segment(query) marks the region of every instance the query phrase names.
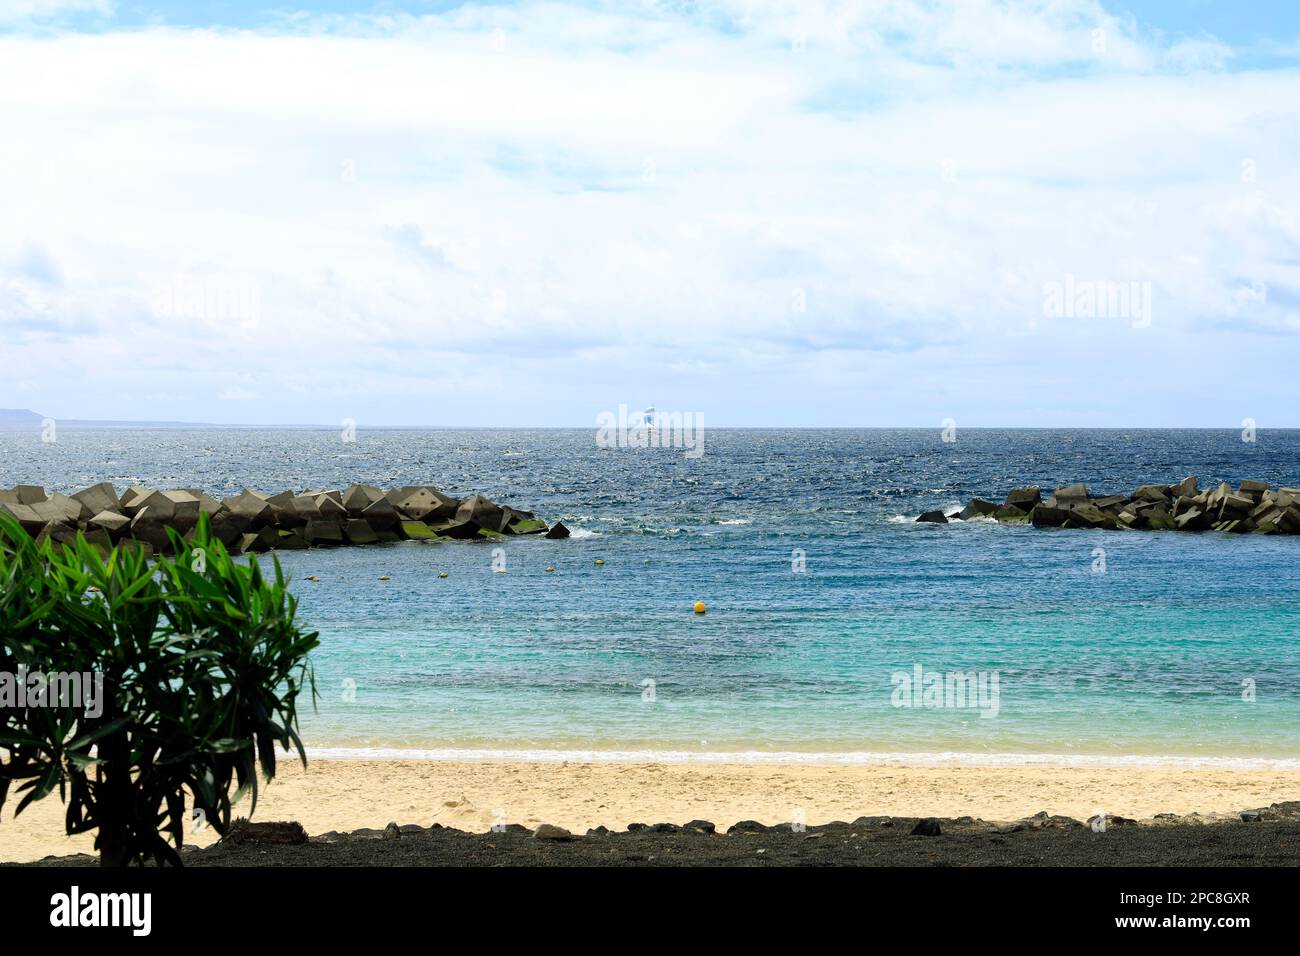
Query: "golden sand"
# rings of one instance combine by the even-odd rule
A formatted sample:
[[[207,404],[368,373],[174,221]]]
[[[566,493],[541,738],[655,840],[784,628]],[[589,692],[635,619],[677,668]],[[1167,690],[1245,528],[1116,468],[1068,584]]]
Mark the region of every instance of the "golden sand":
[[[802,818],[810,825],[868,815],[955,817],[969,815],[993,821],[1018,819],[1043,810],[1084,820],[1097,811],[1141,819],[1160,813],[1230,813],[1300,797],[1300,770],[925,766],[869,765],[618,763],[316,759],[306,770],[286,759],[276,780],[262,789],[255,820],[298,820],[312,834],[415,822],[484,832],[495,822],[560,825],[580,833],[599,824],[618,830],[633,822],[656,823],[707,819],[724,828],[743,818],[771,824]],[[91,850],[93,836],[63,836],[63,808],[56,795],[31,806],[15,821],[12,794],[0,822],[0,861],[22,861]],[[210,830],[187,835],[187,842],[204,845],[214,839]]]

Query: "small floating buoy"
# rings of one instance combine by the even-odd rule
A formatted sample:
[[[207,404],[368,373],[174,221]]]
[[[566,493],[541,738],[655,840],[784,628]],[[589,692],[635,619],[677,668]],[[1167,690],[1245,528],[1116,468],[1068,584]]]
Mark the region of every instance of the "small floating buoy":
[[[450,575],[447,571],[443,571],[438,574],[439,579],[440,578],[446,578]]]
[[[306,580],[314,582],[319,582],[320,578],[314,575],[309,575],[311,576],[307,576]]]
[[[378,580],[383,581],[389,581],[390,577],[386,575],[378,577]]]
[[[700,615],[705,614],[707,610],[707,605],[702,601],[697,601],[694,605],[694,613]]]
[[[552,566],[548,565],[544,570],[548,573],[553,573],[556,569]]]
[[[599,558],[595,559],[595,564],[598,566],[603,566],[605,563],[604,559]]]

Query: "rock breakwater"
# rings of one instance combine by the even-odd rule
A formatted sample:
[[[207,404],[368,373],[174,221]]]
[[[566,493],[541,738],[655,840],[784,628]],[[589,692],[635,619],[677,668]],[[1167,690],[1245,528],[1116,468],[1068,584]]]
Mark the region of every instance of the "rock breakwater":
[[[418,540],[498,540],[511,535],[539,535],[562,539],[570,534],[561,522],[551,526],[530,512],[497,503],[480,495],[457,500],[428,485],[384,489],[357,483],[345,490],[287,491],[272,495],[249,489],[219,500],[198,489],[156,490],[134,485],[121,494],[107,481],[67,496],[27,484],[0,491],[0,512],[9,515],[39,541],[72,542],[81,533],[92,543],[107,548],[126,542],[158,553],[172,549],[168,529],[190,538],[205,515],[213,534],[232,552],[257,552]]]
[[[927,512],[915,520],[922,522],[945,523],[951,520],[991,519],[1003,524],[1028,524],[1040,527],[1115,530],[1169,530],[1292,535],[1300,533],[1300,488],[1283,487],[1273,490],[1265,482],[1242,480],[1235,489],[1225,481],[1212,490],[1199,490],[1196,477],[1187,477],[1174,484],[1144,484],[1130,495],[1093,495],[1082,482],[1058,487],[1046,499],[1037,485],[1012,489],[1001,504],[976,497],[963,510],[946,514],[941,511]]]

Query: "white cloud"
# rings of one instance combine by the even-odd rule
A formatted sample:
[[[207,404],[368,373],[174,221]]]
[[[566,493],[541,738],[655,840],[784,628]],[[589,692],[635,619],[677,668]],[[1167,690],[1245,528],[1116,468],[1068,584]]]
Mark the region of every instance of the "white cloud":
[[[0,289],[21,281],[23,310],[0,311],[8,362],[39,362],[54,335],[81,328],[75,345],[57,345],[66,380],[118,394],[134,376],[190,394],[187,418],[220,418],[209,400],[272,394],[295,411],[266,410],[265,419],[331,421],[361,404],[372,421],[437,421],[434,401],[476,402],[490,421],[513,421],[522,403],[537,408],[528,423],[587,421],[587,409],[673,393],[685,409],[713,401],[712,382],[774,383],[815,422],[836,386],[843,397],[894,394],[896,406],[877,408],[883,422],[930,421],[929,398],[906,391],[912,381],[935,381],[934,403],[958,402],[961,388],[989,388],[988,365],[1058,354],[1062,341],[1100,341],[1118,366],[1168,347],[1169,336],[1229,337],[1206,350],[1208,370],[1259,349],[1224,331],[1299,332],[1284,290],[1296,290],[1297,204],[1295,73],[1222,73],[1223,51],[1155,46],[1092,2],[861,5],[838,15],[795,4],[683,17],[656,6],[635,14],[548,4],[512,9],[461,8],[441,18],[306,25],[271,34],[153,29],[93,36],[0,37],[0,163],[9,185],[0,199]],[[1043,284],[1066,276],[1154,283],[1153,328],[1067,327],[1042,315]],[[157,314],[155,291],[179,278],[258,289],[258,321],[212,312]],[[38,289],[16,272],[29,248],[39,247],[62,284]],[[997,377],[1008,407],[1037,392],[1014,371]],[[1088,371],[1058,364],[1063,395]],[[1243,295],[1258,280],[1275,295]],[[450,421],[479,421],[467,408]]]

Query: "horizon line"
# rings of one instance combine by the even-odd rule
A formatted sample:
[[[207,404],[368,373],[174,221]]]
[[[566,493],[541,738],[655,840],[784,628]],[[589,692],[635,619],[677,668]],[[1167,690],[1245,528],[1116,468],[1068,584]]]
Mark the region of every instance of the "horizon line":
[[[335,431],[343,426],[314,423],[247,423],[66,419],[47,416],[58,426],[65,429],[96,430],[186,430],[205,429]],[[1067,430],[1072,431],[1211,431],[1240,432],[1242,425],[1165,425],[1161,424],[1091,425],[986,425],[953,425],[955,431],[991,431],[1006,430],[1039,431]],[[352,424],[355,431],[499,431],[516,430],[539,431],[575,431],[598,430],[600,426],[594,423],[586,425],[537,425],[515,424],[480,425],[468,424]],[[883,431],[892,430],[925,431],[934,430],[943,431],[946,426],[942,423],[932,424],[863,425],[775,424],[745,425],[719,424],[700,427],[719,430]],[[0,423],[0,432],[40,432],[41,424]],[[1300,425],[1256,426],[1256,432],[1276,432],[1300,430]]]

